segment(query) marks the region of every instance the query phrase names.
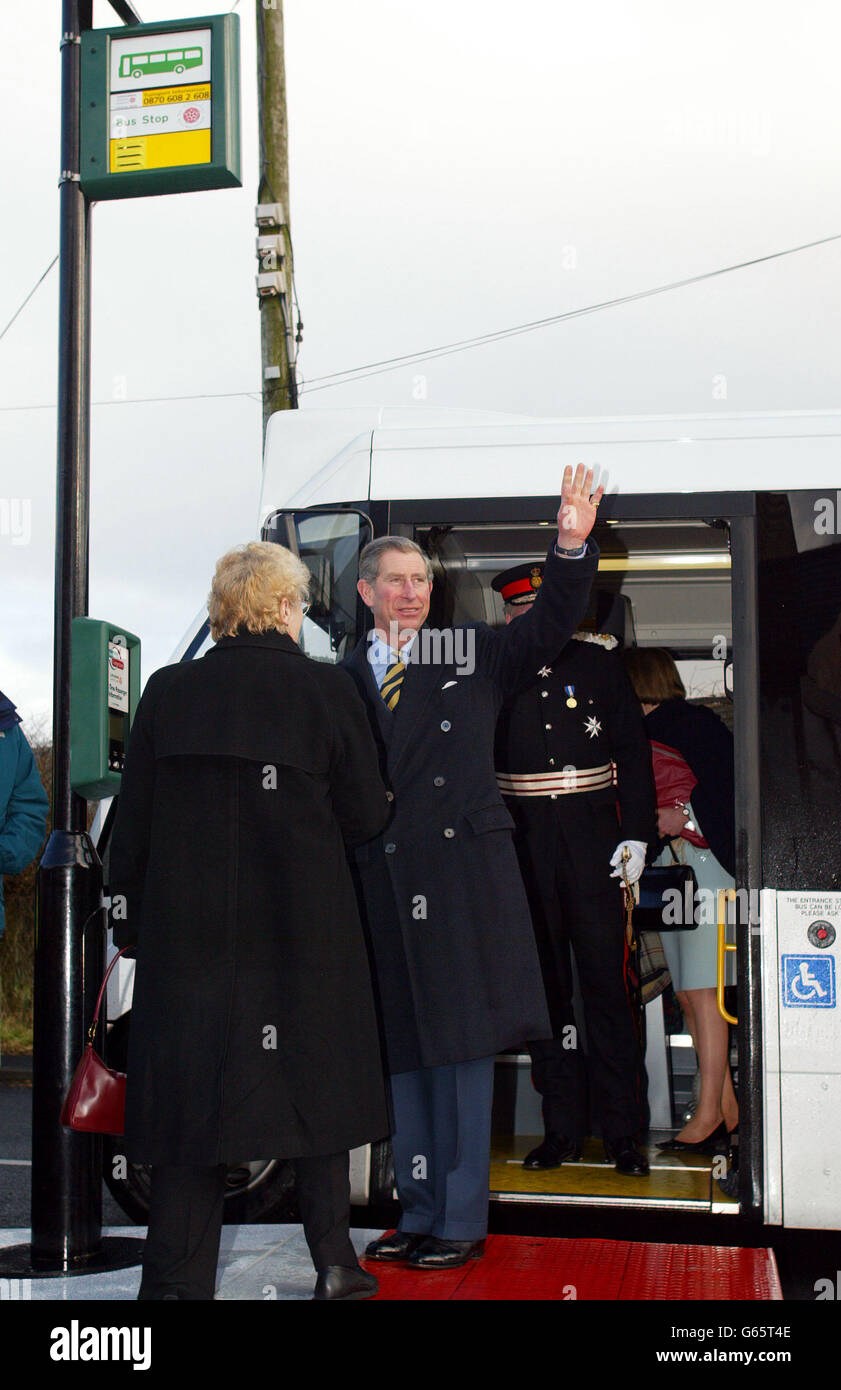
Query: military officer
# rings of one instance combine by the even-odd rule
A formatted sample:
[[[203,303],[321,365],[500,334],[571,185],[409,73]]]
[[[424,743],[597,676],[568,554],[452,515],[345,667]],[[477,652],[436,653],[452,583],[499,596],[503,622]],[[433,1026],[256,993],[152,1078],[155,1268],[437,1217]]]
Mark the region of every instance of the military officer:
[[[512,822],[496,783],[493,758],[494,731],[501,706],[569,638],[585,612],[599,552],[588,538],[602,493],[582,466],[565,471],[556,540],[548,552],[541,596],[524,621],[501,633],[484,624],[430,634],[423,626],[430,607],[431,572],[427,557],[414,542],[399,536],[377,538],[360,556],[359,592],[375,619],[370,641],[359,643],[345,665],[365,698],[393,813],[383,834],[355,853],[361,897],[371,942],[394,1113],[392,1144],[401,1215],[398,1231],[369,1245],[372,1260],[402,1260],[421,1270],[447,1268],[481,1256],[487,1225],[491,1107],[495,1053],[551,1032],[529,909],[512,842]]]
[[[585,1128],[584,1072],[573,1010],[570,946],[574,949],[584,1007],[592,1089],[599,1112],[606,1155],[622,1173],[645,1176],[649,1166],[637,1143],[644,1120],[644,1070],[628,986],[628,955],[620,879],[624,849],[627,878],[634,883],[644,868],[647,843],[654,835],[655,802],[649,750],[637,700],[622,667],[615,635],[579,631],[556,657],[535,670],[533,683],[504,708],[496,731],[498,783],[516,823],[515,843],[529,899],[551,1017],[553,1039],[530,1044],[533,1082],[542,1099],[545,1139],[523,1161],[526,1168],[551,1168],[581,1156],[580,1141]],[[524,564],[503,572],[492,585],[502,595],[507,624],[527,614],[544,581],[543,564]]]

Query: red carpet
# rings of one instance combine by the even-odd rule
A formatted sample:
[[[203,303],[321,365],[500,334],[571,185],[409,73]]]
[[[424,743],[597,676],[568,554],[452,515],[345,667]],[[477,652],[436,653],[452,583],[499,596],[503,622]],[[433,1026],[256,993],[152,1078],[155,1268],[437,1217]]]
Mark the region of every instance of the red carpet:
[[[488,1237],[484,1258],[449,1271],[427,1272],[381,1262],[364,1262],[366,1268],[377,1275],[381,1286],[376,1301],[401,1300],[580,1300],[778,1300],[783,1297],[772,1250],[767,1249],[651,1244],[594,1239],[523,1237],[493,1235]]]

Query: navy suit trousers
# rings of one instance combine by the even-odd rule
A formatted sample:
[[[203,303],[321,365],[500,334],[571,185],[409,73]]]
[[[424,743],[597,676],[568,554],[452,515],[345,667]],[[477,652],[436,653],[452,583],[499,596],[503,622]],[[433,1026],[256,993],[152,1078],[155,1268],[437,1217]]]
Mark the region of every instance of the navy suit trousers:
[[[392,1137],[396,1182],[402,1209],[398,1230],[406,1233],[427,1234],[450,1240],[480,1240],[487,1234],[491,1116],[494,1069],[494,1056],[465,1062],[398,1073],[391,1077],[395,1129]]]

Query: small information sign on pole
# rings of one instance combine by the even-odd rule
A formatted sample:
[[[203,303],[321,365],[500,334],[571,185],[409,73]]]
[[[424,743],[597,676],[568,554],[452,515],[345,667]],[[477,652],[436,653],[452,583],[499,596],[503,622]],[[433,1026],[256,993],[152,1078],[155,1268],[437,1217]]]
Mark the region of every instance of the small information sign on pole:
[[[81,187],[88,197],[97,200],[240,186],[239,89],[239,17],[229,14],[127,28],[90,30],[82,33]]]

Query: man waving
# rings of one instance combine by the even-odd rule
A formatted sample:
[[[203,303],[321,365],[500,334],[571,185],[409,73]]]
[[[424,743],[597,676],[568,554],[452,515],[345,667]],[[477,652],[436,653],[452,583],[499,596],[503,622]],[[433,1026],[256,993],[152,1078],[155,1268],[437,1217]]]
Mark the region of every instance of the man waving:
[[[496,1052],[551,1033],[529,909],[511,838],[513,822],[498,790],[494,767],[494,731],[500,707],[565,646],[585,612],[599,553],[590,535],[603,489],[593,489],[593,472],[581,466],[565,469],[556,539],[549,549],[539,596],[523,619],[498,632],[484,624],[438,633],[436,643],[422,640],[432,586],[430,561],[413,541],[392,535],[377,539],[362,551],[358,589],[375,622],[369,643],[360,643],[345,664],[364,696],[379,749],[393,815],[382,835],[355,853],[372,947],[394,1113],[393,1152],[402,1215],[397,1232],[368,1246],[369,1259],[404,1261],[420,1269],[447,1268],[481,1256],[486,1232],[493,1067]]]

